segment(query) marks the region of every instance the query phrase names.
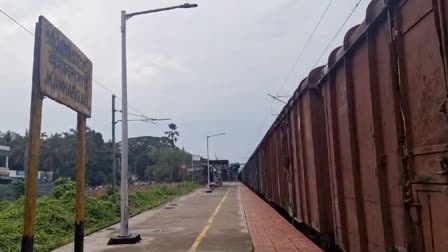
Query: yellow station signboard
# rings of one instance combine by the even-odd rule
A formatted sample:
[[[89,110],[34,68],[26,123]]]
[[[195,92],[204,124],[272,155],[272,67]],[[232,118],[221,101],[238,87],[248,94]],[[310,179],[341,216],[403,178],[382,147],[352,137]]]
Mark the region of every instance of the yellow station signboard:
[[[92,88],[92,62],[60,31],[54,26],[44,17],[39,16],[40,32],[40,87],[42,94],[88,117],[91,116]]]

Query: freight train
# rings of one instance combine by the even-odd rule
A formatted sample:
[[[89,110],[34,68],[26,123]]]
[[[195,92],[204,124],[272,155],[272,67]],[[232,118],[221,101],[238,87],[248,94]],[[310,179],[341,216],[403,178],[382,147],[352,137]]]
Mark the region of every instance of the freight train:
[[[364,22],[350,29],[344,37],[343,45],[331,52],[326,65],[313,69],[298,87],[243,168],[239,175],[241,181],[285,213],[297,223],[315,232],[323,246],[348,252],[387,251],[448,251],[448,57],[448,0],[375,0],[369,4]]]

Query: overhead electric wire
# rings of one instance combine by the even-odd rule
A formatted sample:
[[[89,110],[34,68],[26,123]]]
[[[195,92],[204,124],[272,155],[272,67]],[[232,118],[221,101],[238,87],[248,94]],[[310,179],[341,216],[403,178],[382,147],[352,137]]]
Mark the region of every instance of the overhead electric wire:
[[[268,93],[267,94],[267,95],[275,100],[276,100],[286,105],[287,103],[284,101],[280,99],[276,96],[272,95]]]
[[[318,22],[316,24],[303,47],[301,49],[293,65],[289,71],[286,77],[285,77],[283,85],[278,89],[276,95],[282,89],[283,89],[292,73],[294,72],[295,68],[301,59],[306,49],[309,45],[316,32],[320,26],[330,7],[333,1],[334,0],[330,0],[327,5],[324,11],[321,15]]]
[[[97,80],[95,79],[92,80],[106,91],[110,93],[116,97],[121,100],[122,98],[118,95],[117,95],[103,84]],[[139,116],[142,117],[146,117],[144,118],[148,117],[142,113],[136,108],[133,106],[128,102],[128,106],[136,112],[140,114]]]
[[[143,120],[146,121],[167,121],[172,119],[168,118],[152,118],[142,115],[131,113],[127,112],[129,113],[126,114],[134,116],[139,117]],[[121,110],[115,110],[121,113],[123,113],[123,111]]]
[[[325,49],[319,57],[317,61],[315,63],[312,68],[315,68],[325,54],[332,44],[344,27],[355,11],[359,5],[363,0],[359,0],[351,11],[350,13],[345,20],[336,33],[330,42],[326,47]]]
[[[95,79],[93,79],[93,81],[105,90],[113,95],[118,98],[120,99],[122,99],[118,96],[112,91],[103,84]]]
[[[146,117],[138,114],[130,113],[129,112],[126,114],[139,117],[145,119],[149,119]],[[119,110],[120,113],[123,113],[121,112],[123,111]]]
[[[5,10],[0,9],[0,12],[10,19],[12,21],[30,35],[34,38],[35,36],[35,34],[22,25],[22,24],[15,19],[4,11]],[[94,83],[98,84],[101,88],[102,88],[113,95],[114,95],[119,99],[121,99],[121,97],[117,95],[112,91],[96,79],[93,79]],[[128,106],[136,112],[140,114],[140,116],[148,119],[149,117],[148,117],[142,113],[128,102]]]
[[[9,15],[4,11],[1,8],[0,11],[2,13],[11,20],[19,26],[28,33],[32,36],[34,37],[34,33],[32,32],[22,25],[17,21]]]
[[[311,42],[315,34],[321,25],[324,18],[328,12],[333,1],[334,0],[330,0],[327,5],[324,11],[321,15],[318,21],[314,27],[312,32],[311,33],[308,37],[306,42],[302,48],[300,50],[293,65],[289,71],[288,72],[284,80],[283,79],[283,83],[276,92],[277,96],[275,97],[279,97],[278,94],[284,87],[289,79],[292,73],[294,72],[295,68],[303,56],[304,53]],[[269,113],[267,112],[263,121],[261,128],[263,130],[267,121],[269,117]],[[271,117],[273,113],[272,110],[273,103],[275,99],[273,98],[270,105],[270,111]]]
[[[314,28],[312,32],[308,38],[307,41],[303,47],[300,51],[297,58],[292,67],[289,71],[286,77],[285,77],[283,85],[278,89],[276,95],[285,86],[291,74],[294,70],[304,53],[306,48],[308,47],[310,43],[316,32],[320,26],[324,18],[328,12],[330,8],[333,1],[334,0],[330,0],[327,5],[318,22]],[[315,64],[314,64],[313,68],[317,65],[326,52],[337,37],[341,31],[353,14],[359,5],[363,0],[359,0],[351,11],[349,15],[339,29],[330,42],[326,47],[324,51],[319,57]],[[264,120],[262,128],[264,128],[264,126],[268,118],[268,113],[266,113],[266,116]],[[274,99],[272,99],[271,104],[271,115],[272,113],[272,107]]]

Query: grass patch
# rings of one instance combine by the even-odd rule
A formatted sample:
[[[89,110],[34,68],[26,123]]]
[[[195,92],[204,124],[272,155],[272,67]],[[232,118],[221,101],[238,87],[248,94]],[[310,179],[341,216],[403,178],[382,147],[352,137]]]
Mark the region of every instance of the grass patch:
[[[75,182],[68,179],[60,179],[50,195],[37,198],[37,205],[36,229],[35,236],[34,251],[39,252],[46,252],[73,241],[74,231],[75,193]],[[155,185],[141,191],[132,192],[129,196],[129,210],[131,215],[135,215],[154,207],[158,206],[184,194],[188,193],[199,187],[199,184],[187,182],[174,185]],[[0,251],[11,252],[20,251],[21,238],[23,226],[24,198],[22,197],[17,200],[10,202],[0,201]],[[120,218],[120,199],[118,194],[110,193],[107,195],[86,197],[85,207],[86,215],[86,234],[94,232],[118,222]]]

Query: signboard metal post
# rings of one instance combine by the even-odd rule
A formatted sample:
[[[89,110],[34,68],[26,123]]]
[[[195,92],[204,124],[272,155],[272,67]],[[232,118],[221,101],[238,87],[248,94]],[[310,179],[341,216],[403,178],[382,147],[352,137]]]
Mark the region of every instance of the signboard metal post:
[[[76,200],[75,231],[75,251],[83,251],[84,226],[85,224],[85,204],[84,197],[85,187],[86,153],[85,145],[86,141],[86,119],[84,115],[78,113],[77,120],[77,156],[76,185]]]
[[[92,83],[92,63],[67,37],[41,15],[36,25],[33,70],[32,93],[30,115],[30,130],[26,156],[25,193],[25,203],[24,224],[21,248],[22,252],[33,252],[36,213],[37,185],[39,162],[42,107],[43,96],[48,97],[78,112],[78,119],[77,132],[78,136],[77,147],[76,201],[75,242],[75,252],[83,252],[84,224],[84,201],[86,154],[85,146],[86,124],[86,117],[90,117],[91,113]]]
[[[25,185],[25,202],[24,223],[21,247],[21,252],[29,252],[33,251],[35,227],[35,215],[37,192],[38,166],[39,166],[40,141],[41,129],[41,120],[43,97],[40,91],[39,85],[40,77],[40,44],[41,40],[40,31],[40,25],[37,23],[35,31],[36,36],[35,40],[34,57],[33,68],[32,87],[31,102],[30,117],[29,134],[27,150]]]

